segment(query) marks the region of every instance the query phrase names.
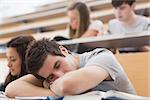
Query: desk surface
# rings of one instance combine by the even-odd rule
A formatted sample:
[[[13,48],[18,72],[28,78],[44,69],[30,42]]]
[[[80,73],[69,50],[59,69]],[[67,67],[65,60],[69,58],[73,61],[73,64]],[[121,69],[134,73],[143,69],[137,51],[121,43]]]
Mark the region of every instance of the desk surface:
[[[150,30],[149,32],[147,31],[140,33],[135,34],[137,33],[130,35],[132,34],[124,35],[106,35],[99,37],[94,37],[84,38],[69,40],[62,41],[58,42],[59,44],[64,45],[69,45],[80,44],[96,47],[104,47],[108,48],[106,47],[112,48],[110,47],[114,48],[127,47],[138,47],[146,45],[150,45]]]

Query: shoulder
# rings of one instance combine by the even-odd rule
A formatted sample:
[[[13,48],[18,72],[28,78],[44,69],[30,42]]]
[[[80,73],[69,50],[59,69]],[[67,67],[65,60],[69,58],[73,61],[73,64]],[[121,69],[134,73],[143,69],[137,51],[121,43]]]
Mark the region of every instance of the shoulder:
[[[90,52],[87,53],[89,54],[84,55],[87,57],[88,61],[87,63],[91,63],[89,62],[94,63],[96,62],[97,63],[105,64],[104,65],[109,63],[109,64],[113,62],[114,60],[116,63],[116,59],[112,52],[104,48],[99,48],[97,49],[96,49]]]
[[[139,14],[138,19],[137,25],[140,27],[142,27],[142,30],[150,30],[150,19],[144,16],[140,16]]]
[[[146,16],[140,16],[139,14],[138,18],[139,16],[139,21],[143,23],[150,23],[150,18],[144,17]]]
[[[102,31],[103,29],[103,22],[99,20],[94,20],[96,21],[92,21],[91,24],[90,24],[88,29],[94,29],[92,30]]]
[[[92,21],[91,24],[91,25],[94,24],[102,26],[103,24],[103,22],[99,20],[94,20],[96,21]]]
[[[143,16],[139,15],[139,19],[140,18],[143,20],[150,20],[150,18]]]
[[[88,60],[95,55],[96,55],[108,49],[102,48],[98,48],[96,49],[95,49],[91,51],[83,53],[78,56],[80,56],[80,60],[85,61]],[[87,60],[85,60],[85,59],[86,59]]]
[[[122,27],[122,26],[118,20],[117,19],[113,19],[108,22],[108,27],[107,34],[120,34],[120,30]]]
[[[85,59],[89,59],[88,60],[98,55],[100,55],[104,52],[108,53],[112,53],[110,51],[104,48],[99,48],[95,49],[89,52],[86,52],[82,54],[79,55]]]
[[[113,19],[109,21],[108,26],[109,29],[117,29],[115,28],[119,29],[117,28],[123,26],[119,23],[121,22],[116,19]]]
[[[120,24],[118,23],[120,23],[117,19],[113,19],[109,21],[108,25]]]

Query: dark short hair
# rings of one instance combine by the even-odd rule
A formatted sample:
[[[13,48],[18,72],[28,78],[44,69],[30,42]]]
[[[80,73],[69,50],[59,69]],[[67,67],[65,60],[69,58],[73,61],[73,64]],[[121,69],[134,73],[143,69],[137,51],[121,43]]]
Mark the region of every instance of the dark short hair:
[[[135,0],[112,0],[112,2],[111,3],[114,8],[116,8],[120,6],[125,3],[126,4],[130,5],[130,6],[135,2],[137,1]]]
[[[21,60],[21,69],[20,76],[23,76],[21,75],[26,74],[26,69],[25,65],[26,67],[25,60],[25,56],[27,48],[29,44],[30,43],[34,40],[36,40],[31,36],[18,36],[14,38],[13,38],[6,44],[7,48],[12,47],[16,48],[16,50]]]
[[[38,74],[37,73],[43,65],[45,60],[46,60],[47,56],[50,55],[64,56],[61,52],[61,50],[59,48],[60,45],[55,42],[56,41],[52,41],[49,39],[43,38],[43,39],[33,42],[30,44],[27,50],[26,59],[26,64],[28,65],[26,65],[28,72],[34,75]]]

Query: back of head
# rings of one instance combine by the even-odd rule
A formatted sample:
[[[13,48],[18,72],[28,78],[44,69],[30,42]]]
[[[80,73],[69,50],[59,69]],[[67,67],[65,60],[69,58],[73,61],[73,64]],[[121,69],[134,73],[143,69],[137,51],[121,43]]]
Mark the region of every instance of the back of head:
[[[123,4],[127,4],[131,6],[135,1],[136,3],[136,0],[112,0],[112,2],[111,3],[114,8],[116,8],[122,5]]]
[[[31,36],[17,36],[19,37],[12,38],[7,44],[7,48],[11,47],[16,48],[16,50],[21,60],[21,69],[20,76],[24,75],[25,73],[26,75],[26,71],[25,67],[26,69],[25,65],[26,67],[25,62],[25,56],[27,47],[29,44],[30,43],[34,40],[36,40]]]
[[[63,56],[63,55],[60,50],[59,47],[60,45],[58,44],[54,41],[52,41],[48,39],[43,38],[43,39],[33,42],[30,44],[27,50],[26,58],[27,70],[28,72],[32,74],[36,74],[40,69],[44,63],[44,62],[46,59],[48,55],[52,55]]]
[[[74,33],[70,32],[71,33],[70,36],[72,38],[78,38],[83,35],[83,33],[87,30],[90,23],[90,11],[86,4],[82,2],[76,2],[72,3],[68,8],[68,11],[75,10],[78,12],[79,16],[79,29],[75,31]],[[78,31],[79,34],[75,34],[75,32],[77,32]]]

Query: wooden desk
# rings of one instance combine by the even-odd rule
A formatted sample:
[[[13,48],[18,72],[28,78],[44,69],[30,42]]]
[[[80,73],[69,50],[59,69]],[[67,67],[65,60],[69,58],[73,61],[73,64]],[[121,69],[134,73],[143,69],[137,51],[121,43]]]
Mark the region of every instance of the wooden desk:
[[[60,16],[60,12],[62,16],[63,15],[66,13],[66,9],[68,8],[66,8],[68,5],[68,1],[62,1],[64,2],[57,3],[53,4],[55,3],[50,4],[45,7],[40,7],[42,8],[37,9],[37,11],[32,13],[19,16],[18,16],[11,18],[10,18],[5,21],[1,23],[0,22],[0,26],[2,25],[6,25],[14,23],[22,22],[28,20],[33,20],[38,19],[49,16],[50,18],[58,16]],[[111,0],[84,0],[89,7],[93,10],[100,10],[108,8],[111,8]],[[149,2],[147,1],[149,0],[136,0],[137,5],[141,3]]]
[[[150,45],[150,32],[146,31],[138,34],[135,34],[137,33],[130,35],[105,35],[100,37],[96,37],[82,38],[70,40],[62,41],[58,42],[59,44],[64,45],[70,45],[79,44],[91,46],[96,47],[112,48],[130,47],[140,47],[146,45]]]
[[[38,19],[49,16],[49,18],[52,18],[57,17],[61,15],[66,15],[67,7],[69,4],[69,2],[68,1],[64,1],[60,3],[56,2],[58,3],[53,3],[46,6],[48,7],[40,7],[43,9],[40,9],[35,12],[29,14],[21,15],[23,16],[18,16],[10,18],[9,18],[5,21],[2,23],[0,23],[0,27],[2,25],[10,24],[12,23],[21,22],[27,20],[33,20]],[[98,9],[98,8],[102,10],[104,8],[110,8],[111,3],[110,5],[111,0],[86,0],[86,2],[90,9],[91,8]]]
[[[30,23],[23,24],[18,26],[4,29],[0,29],[0,33],[3,33],[0,36],[1,37],[6,35],[4,34],[8,35],[7,34],[11,35],[15,33],[19,33],[18,34],[26,32],[24,33],[28,33],[28,31],[34,32],[40,29],[41,28],[46,28],[50,30],[56,30],[65,29],[69,20],[67,16],[63,16],[63,17],[54,18],[52,19],[48,18],[43,21],[38,21]],[[110,8],[108,9],[95,11],[91,12],[91,15],[92,19],[99,19],[106,23],[107,22],[111,19],[114,18],[113,9]],[[137,5],[136,10],[144,9],[149,8],[150,8],[150,3],[146,3],[148,2]],[[41,16],[41,15],[42,14],[38,15]]]
[[[150,52],[143,52],[141,53],[129,53],[117,54],[115,55],[118,60],[124,69],[132,83],[138,95],[146,96],[150,96]]]

